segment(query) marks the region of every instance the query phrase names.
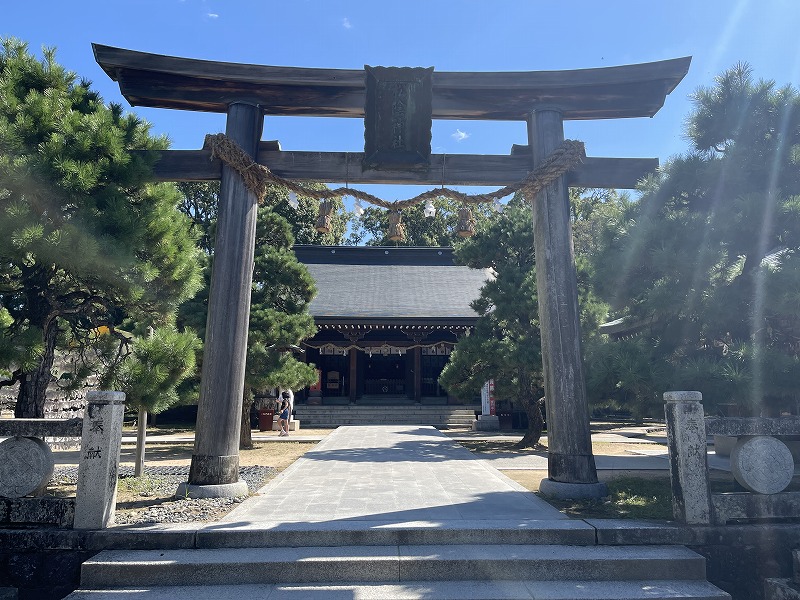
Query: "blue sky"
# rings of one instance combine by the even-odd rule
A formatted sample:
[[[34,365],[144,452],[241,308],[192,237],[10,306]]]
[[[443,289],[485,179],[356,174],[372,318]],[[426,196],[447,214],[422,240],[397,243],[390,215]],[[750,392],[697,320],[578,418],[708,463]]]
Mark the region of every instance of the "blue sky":
[[[691,105],[688,97],[698,86],[711,84],[714,76],[738,61],[749,61],[757,78],[774,79],[780,84],[800,84],[800,3],[796,0],[675,0],[656,2],[633,0],[583,0],[405,1],[401,3],[333,0],[82,0],[78,2],[47,0],[36,2],[4,2],[0,35],[22,38],[36,52],[44,45],[57,47],[59,61],[93,83],[106,100],[126,104],[117,87],[93,61],[91,41],[148,52],[214,60],[303,67],[362,68],[364,64],[392,66],[433,66],[440,71],[505,71],[571,69],[609,66],[693,56],[690,72],[654,118],[565,123],[566,137],[584,140],[590,156],[667,157],[686,150],[681,128]],[[284,149],[363,151],[363,122],[358,119],[267,117],[263,139],[279,139]],[[508,154],[513,143],[527,144],[523,122],[438,121],[433,124],[433,152],[488,154]],[[168,135],[176,149],[199,149],[205,133],[224,130],[224,115],[136,108],[132,110],[153,124],[153,132]],[[404,197],[421,190],[381,186],[379,193],[385,197]]]

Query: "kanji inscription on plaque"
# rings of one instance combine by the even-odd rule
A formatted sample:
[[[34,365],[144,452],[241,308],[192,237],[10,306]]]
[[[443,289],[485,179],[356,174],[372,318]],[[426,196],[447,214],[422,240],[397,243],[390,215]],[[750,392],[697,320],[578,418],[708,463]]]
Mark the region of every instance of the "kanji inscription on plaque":
[[[365,67],[366,75],[365,139],[364,168],[384,170],[427,169],[430,165],[432,113],[432,68]]]

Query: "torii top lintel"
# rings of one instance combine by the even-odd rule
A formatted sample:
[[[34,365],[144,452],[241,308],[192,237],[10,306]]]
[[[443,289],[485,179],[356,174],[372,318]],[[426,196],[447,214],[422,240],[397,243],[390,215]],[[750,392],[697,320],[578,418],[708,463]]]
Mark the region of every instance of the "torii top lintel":
[[[141,52],[93,44],[94,57],[107,74],[120,85],[121,92],[131,105],[225,113],[234,102],[258,103],[268,115],[364,117],[365,95],[365,71],[268,66],[189,59]],[[525,120],[536,107],[557,108],[566,120],[604,119],[653,116],[662,106],[666,97],[688,72],[691,56],[664,61],[603,68],[558,71],[502,72],[434,72],[432,78],[432,118],[442,119]]]

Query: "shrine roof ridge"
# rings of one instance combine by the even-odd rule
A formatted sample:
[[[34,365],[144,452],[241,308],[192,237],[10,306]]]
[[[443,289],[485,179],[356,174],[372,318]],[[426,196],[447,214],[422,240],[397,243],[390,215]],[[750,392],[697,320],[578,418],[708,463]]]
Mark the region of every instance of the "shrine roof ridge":
[[[365,70],[355,70],[272,66],[200,60],[147,53],[93,44],[94,57],[107,74],[120,85],[121,92],[132,105],[216,112],[226,112],[228,105],[238,102],[258,103],[267,115],[364,117]],[[691,56],[648,63],[574,70],[512,72],[434,72],[432,76],[433,96],[433,119],[452,119],[522,120],[534,109],[545,106],[561,110],[564,119],[597,119],[653,116],[689,70]]]
[[[370,246],[332,246],[310,245],[295,245],[293,248],[300,262],[307,264],[356,265],[397,265],[420,266],[456,266],[452,247]]]

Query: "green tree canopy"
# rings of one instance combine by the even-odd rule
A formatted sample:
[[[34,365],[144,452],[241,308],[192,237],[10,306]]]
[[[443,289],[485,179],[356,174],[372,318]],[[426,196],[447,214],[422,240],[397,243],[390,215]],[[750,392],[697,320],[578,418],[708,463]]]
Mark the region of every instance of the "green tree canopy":
[[[501,216],[485,222],[474,237],[467,239],[456,251],[456,261],[474,268],[490,269],[495,276],[483,286],[479,297],[472,304],[479,317],[473,332],[460,340],[440,378],[442,385],[455,395],[464,397],[475,395],[487,380],[494,379],[496,397],[515,400],[529,414],[529,431],[520,445],[533,445],[538,441],[542,428],[542,420],[538,402],[544,392],[535,267],[534,239],[531,206],[518,194],[510,202]],[[579,272],[579,287],[583,330],[594,331],[605,312],[605,306],[596,299],[587,286],[588,278],[584,272]],[[590,215],[603,213],[601,205],[610,195],[584,190],[572,190],[571,198],[578,223],[589,222]],[[583,232],[587,248],[589,233]]]
[[[507,206],[502,216],[484,224],[473,237],[467,239],[456,251],[456,261],[472,268],[490,269],[495,276],[483,286],[479,297],[471,305],[480,316],[473,332],[459,341],[440,377],[441,384],[452,394],[463,397],[475,396],[488,379],[495,379],[495,397],[515,400],[528,411],[532,437],[524,445],[536,444],[542,431],[542,417],[537,402],[544,392],[541,368],[541,346],[534,265],[533,230],[529,205],[518,194]]]
[[[148,334],[136,337],[125,343],[124,356],[106,369],[100,382],[101,387],[123,391],[126,395],[126,404],[130,407],[143,408],[150,413],[158,413],[179,402],[177,387],[187,377],[193,374],[196,363],[196,354],[202,343],[192,330],[181,332],[172,324],[153,329]]]
[[[297,260],[292,247],[295,241],[293,229],[307,230],[311,224],[307,220],[309,213],[302,210],[296,211],[288,205],[288,196],[278,194],[267,198],[258,209],[249,331],[245,375],[241,444],[244,448],[250,445],[249,413],[255,392],[275,387],[296,389],[313,383],[317,377],[315,368],[298,359],[291,350],[316,333],[313,317],[308,313],[308,307],[316,292],[313,280],[305,266]],[[205,249],[205,285],[196,297],[183,305],[180,315],[180,322],[205,335],[210,275],[213,264],[213,244],[219,186],[190,183],[181,185],[185,200],[181,205],[198,229],[201,240],[208,240]],[[315,238],[309,234],[305,240],[329,243],[335,239]],[[280,213],[285,213],[297,219],[293,225]]]
[[[261,390],[272,387],[297,388],[316,382],[316,372],[313,366],[297,360],[290,348],[317,333],[312,317],[308,312],[308,307],[316,292],[314,281],[305,266],[298,261],[292,249],[294,241],[290,224],[276,212],[264,208],[259,211],[256,238],[257,251],[255,259],[246,373],[246,385],[252,390]]]
[[[16,416],[42,417],[56,346],[69,342],[71,348],[88,340],[91,332],[101,325],[117,327],[127,319],[154,325],[168,322],[174,309],[195,292],[200,282],[196,248],[185,217],[175,210],[179,197],[173,185],[148,183],[156,153],[132,154],[130,150],[160,150],[167,147],[167,140],[150,137],[147,124],[115,105],[106,106],[89,85],[56,63],[54,50],[45,50],[41,61],[33,56],[22,41],[3,40],[0,52],[0,303],[5,315],[1,346],[14,348],[13,356],[1,366],[9,375],[4,384],[19,383]]]
[[[634,338],[617,343],[600,370],[608,388],[615,388],[642,404],[661,405],[660,395],[668,389],[694,389],[702,391],[707,404],[736,402],[753,415],[794,404],[800,397],[800,217],[800,96],[793,87],[777,87],[773,81],[755,81],[748,65],[737,65],[717,78],[713,86],[699,89],[693,96],[694,108],[687,121],[687,134],[694,150],[673,160],[643,185],[641,201],[626,208],[607,230],[602,252],[596,257],[597,289],[610,301]]]

